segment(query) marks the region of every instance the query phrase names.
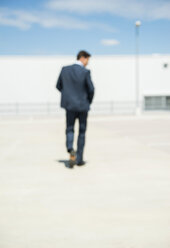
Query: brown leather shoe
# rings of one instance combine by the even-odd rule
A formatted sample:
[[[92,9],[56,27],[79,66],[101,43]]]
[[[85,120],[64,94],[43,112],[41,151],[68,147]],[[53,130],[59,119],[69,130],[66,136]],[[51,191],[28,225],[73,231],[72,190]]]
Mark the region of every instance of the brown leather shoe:
[[[76,163],[76,152],[73,150],[71,150],[70,153],[69,166],[69,168],[73,168],[73,167]]]

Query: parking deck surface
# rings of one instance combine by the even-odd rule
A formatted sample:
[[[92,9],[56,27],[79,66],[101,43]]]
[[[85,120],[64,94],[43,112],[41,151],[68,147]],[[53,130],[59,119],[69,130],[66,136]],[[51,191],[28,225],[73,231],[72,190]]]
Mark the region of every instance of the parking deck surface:
[[[170,114],[165,115],[147,115],[139,117],[133,116],[89,116],[86,137],[86,142],[84,158],[87,162],[85,166],[80,167],[76,166],[72,169],[66,168],[68,156],[65,147],[65,122],[64,117],[56,118],[47,117],[33,118],[2,118],[0,124],[0,248],[107,248],[170,248]],[[76,122],[75,134],[77,137],[78,124]]]

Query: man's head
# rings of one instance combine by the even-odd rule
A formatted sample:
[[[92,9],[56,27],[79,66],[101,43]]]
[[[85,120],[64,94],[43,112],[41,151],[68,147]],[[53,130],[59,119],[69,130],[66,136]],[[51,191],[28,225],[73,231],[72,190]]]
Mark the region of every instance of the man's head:
[[[77,55],[77,60],[79,60],[84,64],[82,65],[87,66],[87,65],[89,61],[89,59],[91,56],[92,55],[85,51],[80,51]]]

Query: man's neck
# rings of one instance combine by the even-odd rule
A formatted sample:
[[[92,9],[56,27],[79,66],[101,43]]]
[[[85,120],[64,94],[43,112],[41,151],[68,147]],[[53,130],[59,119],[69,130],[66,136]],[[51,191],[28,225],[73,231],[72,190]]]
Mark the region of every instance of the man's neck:
[[[84,64],[79,60],[78,60],[74,63],[79,65],[83,67],[84,67]]]

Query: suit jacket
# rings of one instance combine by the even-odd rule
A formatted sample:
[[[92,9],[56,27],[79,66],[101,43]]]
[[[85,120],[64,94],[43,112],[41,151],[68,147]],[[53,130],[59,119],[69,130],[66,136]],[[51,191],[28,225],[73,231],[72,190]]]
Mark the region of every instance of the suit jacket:
[[[64,66],[61,71],[59,77],[57,81],[56,87],[61,93],[61,107],[66,109],[67,110],[82,112],[83,111],[87,111],[90,109],[90,105],[92,102],[94,94],[94,88],[93,84],[91,80],[90,71],[84,67],[78,64],[74,64],[69,66]]]

